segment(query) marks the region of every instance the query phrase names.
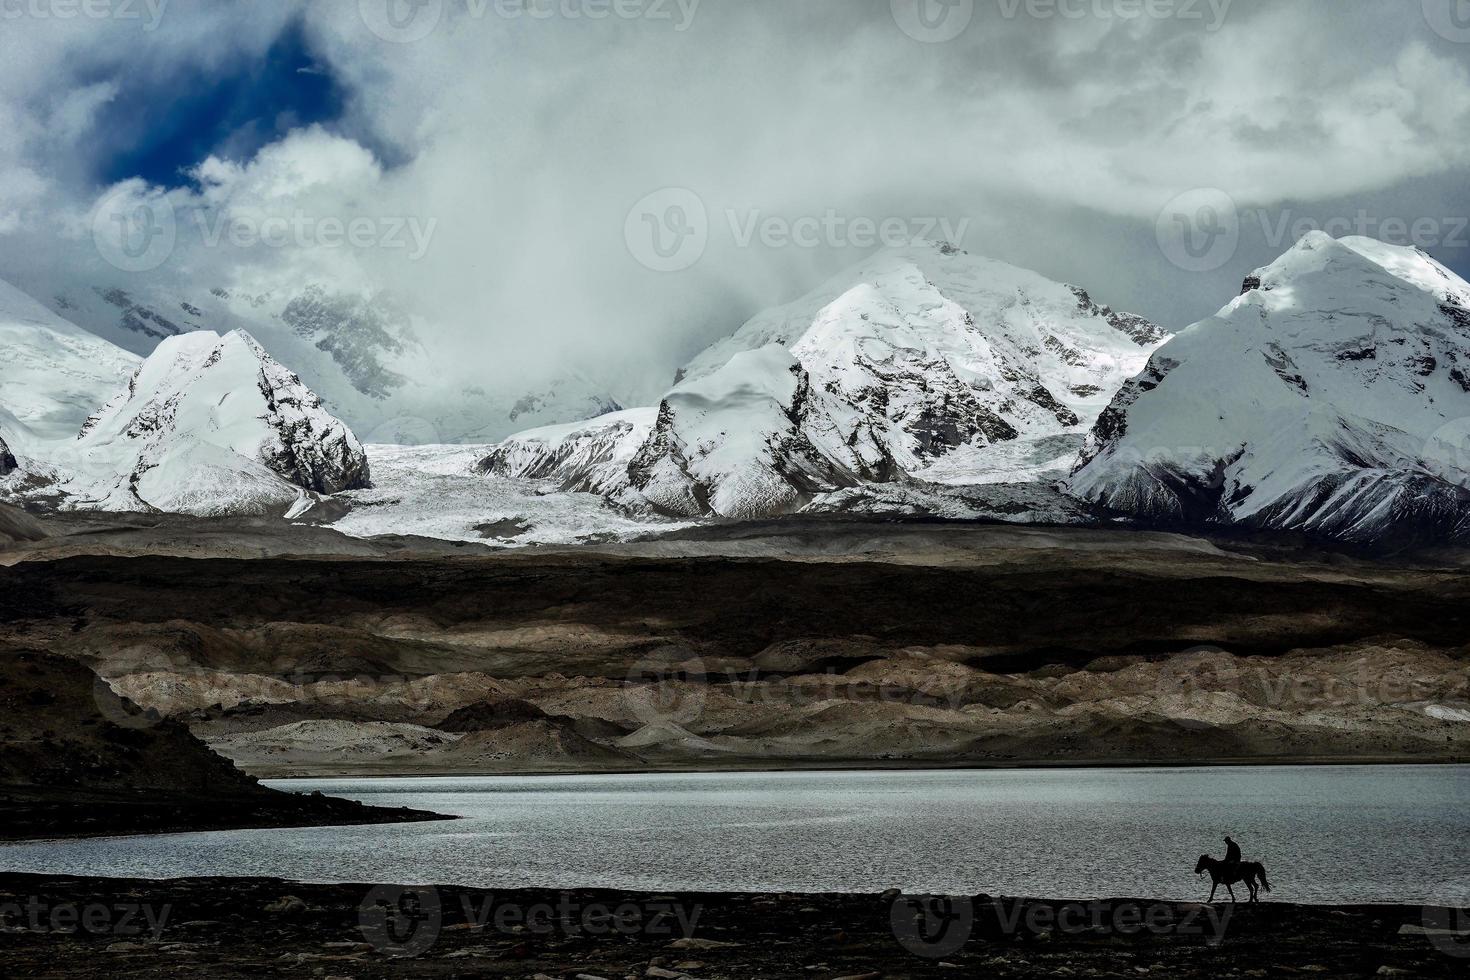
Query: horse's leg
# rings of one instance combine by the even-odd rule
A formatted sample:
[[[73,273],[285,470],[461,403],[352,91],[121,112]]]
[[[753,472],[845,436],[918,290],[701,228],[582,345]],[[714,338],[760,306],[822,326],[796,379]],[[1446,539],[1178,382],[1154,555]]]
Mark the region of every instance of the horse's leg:
[[[1207,904],[1212,904],[1219,886],[1219,882],[1215,881],[1212,886],[1212,889],[1209,897],[1207,900]]]
[[[1228,882],[1226,882],[1227,890],[1231,897],[1232,904],[1236,904],[1238,901],[1234,894],[1232,885]]]

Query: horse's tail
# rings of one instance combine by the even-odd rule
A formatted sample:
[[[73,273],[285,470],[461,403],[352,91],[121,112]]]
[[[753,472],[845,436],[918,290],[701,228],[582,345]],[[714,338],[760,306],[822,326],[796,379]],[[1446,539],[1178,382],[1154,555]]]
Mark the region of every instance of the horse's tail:
[[[1263,864],[1257,863],[1256,867],[1258,871],[1261,883],[1267,893],[1273,891],[1266,876],[1266,871]]]

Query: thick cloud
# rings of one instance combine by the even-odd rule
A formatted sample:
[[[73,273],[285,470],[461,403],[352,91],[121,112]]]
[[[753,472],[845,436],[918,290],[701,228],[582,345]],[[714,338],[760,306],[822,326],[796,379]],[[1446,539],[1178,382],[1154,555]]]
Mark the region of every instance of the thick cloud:
[[[0,267],[67,269],[93,262],[88,217],[100,196],[98,160],[124,144],[130,121],[110,113],[121,91],[143,88],[163,99],[184,71],[258,58],[293,23],[302,25],[320,63],[348,92],[346,115],[328,128],[301,128],[244,160],[223,145],[170,188],[131,187],[129,193],[166,195],[191,228],[219,228],[222,218],[308,220],[272,245],[209,243],[189,229],[154,277],[189,277],[257,291],[325,275],[362,288],[390,288],[421,317],[428,356],[446,376],[500,384],[568,362],[598,370],[623,398],[653,398],[676,364],[761,306],[790,298],[864,253],[884,220],[940,236],[939,218],[971,249],[1085,285],[1099,298],[1178,327],[1219,307],[1248,271],[1288,247],[1279,230],[1301,219],[1367,219],[1370,233],[1395,219],[1436,221],[1430,250],[1463,270],[1470,250],[1454,218],[1470,209],[1463,190],[1470,161],[1470,43],[1419,6],[1360,0],[973,0],[946,8],[933,0],[445,0],[166,6],[152,31],[141,0],[142,21],[21,17],[5,25],[0,55]],[[1240,243],[1196,263],[1158,235],[1160,213],[1180,194],[1201,187],[1236,210]],[[372,219],[377,235],[345,246],[321,234],[325,220]],[[660,256],[654,233],[691,251]],[[403,247],[382,241],[400,223]]]

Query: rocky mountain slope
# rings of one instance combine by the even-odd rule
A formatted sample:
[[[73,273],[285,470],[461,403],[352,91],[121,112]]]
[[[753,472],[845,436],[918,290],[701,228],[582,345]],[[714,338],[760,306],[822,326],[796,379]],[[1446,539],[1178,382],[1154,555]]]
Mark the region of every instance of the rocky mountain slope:
[[[86,421],[69,460],[82,475],[72,482],[96,481],[89,494],[78,493],[77,505],[113,510],[155,509],[186,514],[280,512],[308,493],[330,494],[369,485],[367,457],[351,430],[323,409],[320,399],[242,330],[222,336],[203,331],[172,338],[159,345],[118,396]]]
[[[1322,759],[1446,761],[1470,759],[1470,664],[1464,641],[1469,584],[1462,555],[1387,563],[1290,547],[1231,545],[1148,531],[933,525],[799,518],[758,525],[724,525],[640,545],[476,557],[470,554],[390,562],[324,558],[190,560],[160,556],[33,560],[0,569],[0,644],[8,638],[84,661],[132,701],[175,719],[253,772],[487,772],[523,770],[1136,762]]]
[[[1061,457],[1074,452],[1087,428],[1123,383],[1141,369],[1166,333],[1141,318],[1098,306],[1085,291],[944,245],[928,243],[879,253],[792,304],[767,311],[694,360],[660,405],[652,429],[635,449],[626,419],[590,423],[574,433],[533,433],[510,439],[483,463],[486,470],[503,475],[537,475],[571,487],[600,490],[625,504],[676,516],[759,517],[794,511],[827,491],[906,480],[953,454],[1046,439]],[[590,466],[600,474],[595,488],[584,479]]]
[[[6,647],[0,654],[0,838],[129,833],[259,826],[306,826],[337,823],[379,823],[432,818],[431,814],[370,808],[350,801],[297,795],[267,789],[193,737],[183,725],[151,715],[120,696],[83,665],[69,659]]]
[[[1465,540],[1470,532],[1470,285],[1421,251],[1355,237],[1340,240],[1315,232],[1246,281],[1244,293],[1214,316],[1185,330],[1156,353],[1143,374],[1126,385],[1097,423],[1070,487],[1074,493],[1109,508],[1147,520],[1302,532],[1360,543]]]

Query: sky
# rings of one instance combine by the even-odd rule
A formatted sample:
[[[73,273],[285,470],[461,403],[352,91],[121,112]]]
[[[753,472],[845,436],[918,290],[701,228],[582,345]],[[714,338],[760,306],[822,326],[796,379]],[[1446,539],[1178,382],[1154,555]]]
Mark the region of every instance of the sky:
[[[413,314],[433,377],[513,389],[521,378],[575,364],[630,402],[656,400],[677,366],[763,308],[795,298],[888,241],[933,237],[1085,287],[1099,300],[1178,329],[1215,311],[1238,292],[1241,280],[1313,227],[1418,244],[1467,277],[1470,267],[1470,2],[1459,0],[577,0],[3,0],[0,4],[0,276],[24,283],[85,280],[101,267],[143,280],[262,292],[327,280],[346,290],[390,294]],[[98,240],[99,216],[117,205],[166,205],[179,224],[165,253],[120,257]]]

